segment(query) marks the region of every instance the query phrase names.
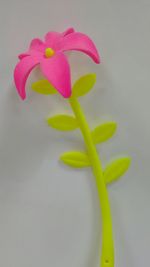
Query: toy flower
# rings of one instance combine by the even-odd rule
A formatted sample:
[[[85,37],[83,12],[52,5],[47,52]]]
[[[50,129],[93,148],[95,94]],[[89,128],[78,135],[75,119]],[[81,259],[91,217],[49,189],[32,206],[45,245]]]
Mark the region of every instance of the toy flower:
[[[106,142],[115,134],[117,127],[116,121],[107,121],[98,125],[93,130],[89,125],[78,98],[82,97],[88,93],[93,87],[96,81],[96,77],[95,74],[87,74],[77,80],[71,88],[71,77],[69,64],[66,56],[63,52],[71,50],[77,50],[87,54],[89,56],[97,63],[99,63],[99,56],[96,47],[90,38],[83,33],[75,32],[73,28],[69,28],[64,33],[50,32],[46,34],[44,42],[39,39],[34,39],[31,43],[29,49],[26,53],[19,55],[20,61],[15,68],[14,75],[15,82],[18,92],[22,99],[26,98],[25,89],[25,84],[28,76],[33,68],[39,64],[42,72],[46,78],[46,80],[41,80],[32,84],[32,89],[36,92],[42,94],[56,94],[57,90],[64,98],[69,98],[67,102],[70,106],[73,114],[58,114],[48,118],[47,121],[48,125],[60,131],[70,131],[78,129],[81,131],[86,149],[80,150],[62,152],[60,158],[62,162],[70,167],[77,168],[91,167],[97,188],[101,213],[102,224],[101,267],[114,267],[114,247],[112,221],[107,185],[108,184],[117,180],[126,172],[130,165],[131,157],[120,157],[109,161],[104,168],[97,150],[97,145]]]
[[[100,63],[99,55],[95,46],[91,39],[86,35],[79,32],[75,32],[73,28],[68,28],[65,32],[61,33],[55,32],[53,31],[46,34],[44,41],[37,38],[32,40],[28,51],[25,53],[19,55],[20,62],[16,66],[14,73],[14,78],[17,90],[21,98],[24,99],[26,98],[25,85],[28,77],[33,68],[39,65],[41,70],[43,74],[47,79],[63,97],[68,98],[71,94],[71,78],[70,67],[68,62],[67,57],[64,53],[66,51],[74,50],[83,52],[92,58],[96,63]]]

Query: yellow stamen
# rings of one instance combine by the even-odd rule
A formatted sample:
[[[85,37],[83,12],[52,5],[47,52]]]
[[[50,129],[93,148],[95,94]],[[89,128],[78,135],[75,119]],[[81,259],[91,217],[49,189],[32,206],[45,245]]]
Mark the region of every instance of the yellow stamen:
[[[48,58],[52,57],[55,53],[55,51],[51,48],[46,48],[45,51],[45,56]]]

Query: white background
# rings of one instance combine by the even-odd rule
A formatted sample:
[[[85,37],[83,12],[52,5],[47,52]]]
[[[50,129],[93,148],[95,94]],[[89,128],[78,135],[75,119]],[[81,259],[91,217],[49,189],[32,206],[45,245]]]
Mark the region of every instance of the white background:
[[[108,188],[111,202],[116,252],[116,267],[134,267],[149,266],[150,240],[150,144],[150,13],[150,0],[113,0],[54,0],[10,0],[0,0],[0,267],[39,267],[43,266],[64,267],[94,267],[99,266],[99,248],[101,236],[101,221],[96,188],[90,169],[75,170],[61,164],[58,160],[60,154],[65,151],[84,148],[82,137],[78,131],[66,133],[57,132],[46,125],[45,117],[61,112],[71,113],[68,103],[58,96],[42,96],[30,91],[31,77],[27,83],[28,99],[23,103],[17,95],[13,81],[13,69],[16,63],[18,54],[25,51],[32,37],[43,37],[48,30],[64,31],[68,26],[73,26],[79,31],[87,33],[95,42],[100,52],[102,61],[101,65],[96,65],[87,57],[76,52],[71,54],[70,59],[73,75],[73,80],[83,74],[90,72],[97,72],[97,83],[94,90],[80,100],[92,128],[103,120],[112,119],[118,121],[118,131],[116,136],[105,144],[98,147],[104,167],[112,156],[128,154],[132,157],[132,166],[126,175],[119,181]],[[35,71],[32,75],[32,80],[38,80],[39,72]]]

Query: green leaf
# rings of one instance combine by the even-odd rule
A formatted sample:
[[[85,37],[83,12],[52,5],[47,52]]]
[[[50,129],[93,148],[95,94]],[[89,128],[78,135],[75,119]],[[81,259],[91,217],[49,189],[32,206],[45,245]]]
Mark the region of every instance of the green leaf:
[[[32,90],[38,93],[48,95],[52,94],[56,94],[57,92],[55,88],[51,85],[49,81],[45,80],[40,80],[32,84]]]
[[[88,157],[87,154],[79,151],[73,151],[69,152],[66,152],[61,155],[60,159],[66,164],[72,167],[79,168],[86,167],[91,165]]]
[[[104,178],[106,183],[109,183],[114,181],[120,178],[120,176],[121,176],[126,172],[129,167],[131,162],[131,158],[129,157],[122,157],[124,158],[120,158],[116,160],[114,160],[109,163],[104,171]]]
[[[92,73],[93,74],[88,74],[84,76],[82,76],[79,80],[78,79],[75,83],[73,87],[73,93],[72,93],[74,97],[78,97],[82,96],[86,94],[91,90],[94,85],[96,81],[96,75]]]
[[[74,117],[70,115],[56,115],[56,116],[48,118],[47,121],[48,125],[58,130],[66,131],[73,130],[77,128],[78,128],[78,123],[75,117]]]
[[[107,140],[113,136],[116,130],[117,126],[116,122],[111,121],[109,122],[105,122],[105,123],[98,126],[92,131],[92,137],[95,144],[103,142]]]

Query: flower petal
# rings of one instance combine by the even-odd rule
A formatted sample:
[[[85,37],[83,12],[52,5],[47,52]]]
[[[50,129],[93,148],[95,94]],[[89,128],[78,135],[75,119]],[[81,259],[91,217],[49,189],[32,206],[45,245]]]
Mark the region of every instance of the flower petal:
[[[18,57],[20,60],[27,56],[32,55],[34,56],[39,55],[39,56],[43,54],[46,48],[46,46],[40,39],[36,38],[32,40],[30,44],[29,50],[26,52],[19,54]]]
[[[74,29],[72,26],[71,28],[69,28],[61,34],[63,34],[63,36],[65,36],[76,31]]]
[[[31,57],[32,56],[26,56],[28,57],[24,57],[16,66],[14,72],[14,79],[17,90],[21,98],[24,100],[26,96],[25,89],[25,84],[27,79],[29,75],[32,70],[39,62],[38,60]]]
[[[48,32],[45,37],[46,46],[55,49],[53,50],[57,49],[57,45],[60,41],[62,37],[62,34],[57,32]]]
[[[64,37],[61,43],[61,51],[75,50],[80,51],[87,54],[89,56],[97,63],[100,63],[100,58],[97,50],[95,45],[91,39],[86,35],[82,33],[76,32],[69,34]]]
[[[69,64],[66,57],[63,53],[58,53],[48,59],[44,58],[43,59],[41,62],[41,68],[44,75],[48,80],[62,96],[66,98],[70,97],[71,93],[71,80],[70,69]]]
[[[20,60],[27,56],[29,56],[29,55],[28,51],[27,53],[22,53],[18,55],[18,57]]]
[[[38,51],[39,52],[44,52],[45,48],[45,44],[38,38],[36,38],[31,41],[29,51],[34,50]]]

